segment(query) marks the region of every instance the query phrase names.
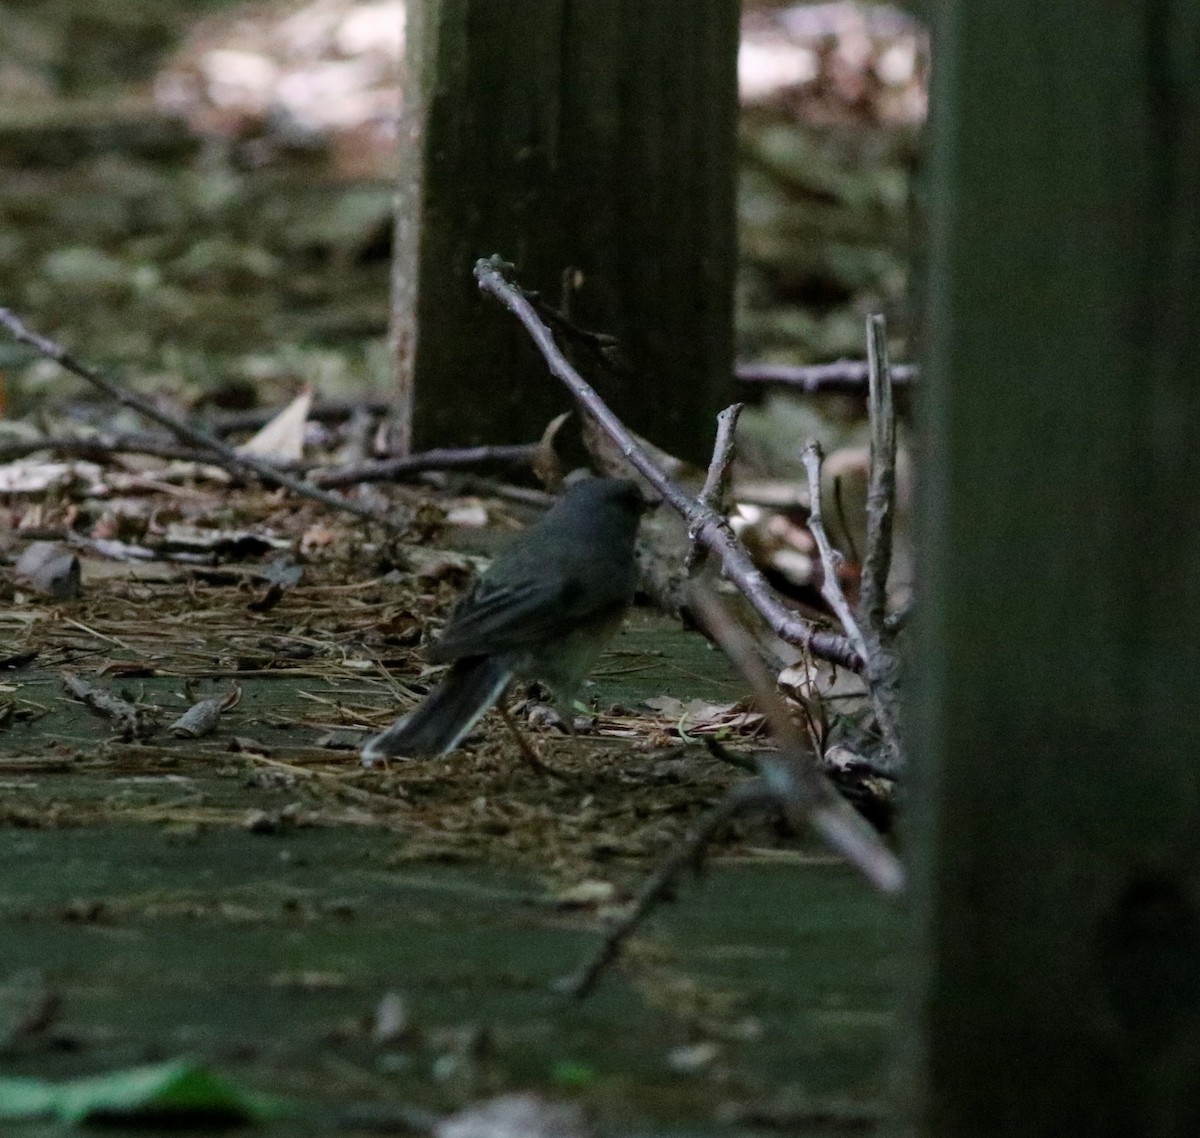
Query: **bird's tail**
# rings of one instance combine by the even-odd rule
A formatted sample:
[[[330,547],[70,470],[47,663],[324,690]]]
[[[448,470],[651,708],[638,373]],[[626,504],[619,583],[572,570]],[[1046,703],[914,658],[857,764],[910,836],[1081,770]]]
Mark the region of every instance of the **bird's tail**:
[[[383,759],[400,756],[435,756],[454,750],[487,710],[498,700],[513,677],[513,661],[508,655],[464,658],[455,662],[439,687],[416,709],[399,719],[386,730],[368,740],[360,754],[364,765],[371,766]]]

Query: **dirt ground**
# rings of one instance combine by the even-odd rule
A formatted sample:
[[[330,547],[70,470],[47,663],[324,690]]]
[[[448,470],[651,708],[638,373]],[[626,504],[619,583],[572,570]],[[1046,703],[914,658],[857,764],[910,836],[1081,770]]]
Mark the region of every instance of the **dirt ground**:
[[[0,622],[0,846],[8,872],[0,900],[7,1073],[74,1075],[188,1053],[308,1107],[288,1128],[355,1127],[356,1112],[408,1103],[445,1112],[514,1088],[577,1100],[612,1132],[740,1133],[756,1118],[832,1134],[867,1124],[882,1090],[880,1061],[890,1037],[892,913],[847,872],[768,820],[744,822],[721,840],[705,873],[649,925],[595,996],[579,1004],[554,993],[553,983],[579,966],[651,868],[742,773],[709,755],[699,738],[715,731],[734,747],[750,744],[758,727],[726,662],[700,636],[639,607],[596,670],[577,737],[538,723],[536,705],[515,705],[539,753],[567,779],[548,779],[524,765],[502,725],[489,716],[472,744],[449,758],[362,770],[356,745],[416,699],[432,678],[419,649],[468,578],[472,548],[504,541],[518,521],[501,501],[430,499],[424,517],[479,504],[490,517],[489,530],[442,533],[422,550],[257,491],[224,494],[223,554],[199,565],[184,561],[187,529],[155,531],[161,560],[119,563],[84,553],[78,598],[44,598],[7,573]],[[202,699],[230,701],[211,734],[189,739],[170,724]],[[125,719],[97,713],[98,692],[127,701]],[[402,1026],[382,1033],[383,1008],[400,1006]],[[200,521],[177,505],[179,528]]]
[[[535,697],[514,709],[536,748],[565,780],[534,774],[492,716],[456,756],[363,771],[357,745],[414,703],[434,678],[419,652],[485,555],[533,515],[487,482],[360,488],[354,493],[402,522],[389,533],[181,460],[22,449],[32,436],[146,428],[8,341],[0,346],[0,718],[0,1074],[67,1078],[185,1056],[299,1106],[273,1133],[430,1133],[432,1118],[509,1091],[580,1105],[603,1133],[634,1135],[844,1134],[872,1129],[887,1088],[899,917],[847,871],[771,820],[743,821],[720,837],[703,872],[649,922],[589,1000],[573,1003],[553,986],[585,960],[661,858],[743,774],[706,751],[705,735],[746,751],[762,728],[725,660],[700,637],[642,605],[592,675],[576,739],[547,724]],[[93,5],[57,0],[11,13],[0,39],[6,95],[0,145],[10,175],[0,187],[0,302],[178,413],[212,421],[252,406],[279,406],[309,383],[324,396],[357,401],[387,381],[385,338],[392,192],[390,168],[347,166],[344,146],[317,157],[262,151],[262,138],[201,137],[151,98],[155,71],[184,43],[177,67],[230,43],[222,29],[185,39],[197,5]],[[762,92],[743,108],[741,349],[785,363],[859,352],[864,306],[901,307],[916,126],[877,114],[876,102],[917,88],[873,80],[846,114],[835,68],[814,88]],[[78,562],[78,591],[21,577],[19,558],[39,540]],[[797,438],[842,423],[806,405],[803,431],[770,401],[768,451],[794,452]],[[746,32],[765,68],[796,39],[748,3]],[[306,453],[328,456],[355,440],[314,421],[305,433]],[[198,736],[173,723],[207,699],[213,729]]]

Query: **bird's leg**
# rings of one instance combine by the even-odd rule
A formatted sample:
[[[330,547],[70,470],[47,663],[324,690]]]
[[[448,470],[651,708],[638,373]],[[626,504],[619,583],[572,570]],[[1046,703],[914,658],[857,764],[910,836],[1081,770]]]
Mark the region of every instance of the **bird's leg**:
[[[565,782],[571,782],[570,778],[545,763],[524,736],[510,714],[503,697],[496,703],[496,708],[515,741],[524,762],[541,774]]]
[[[575,714],[573,699],[567,698],[558,700],[555,706],[563,729],[573,740],[577,740],[578,736],[575,725]]]
[[[536,681],[527,687],[527,691],[536,704],[552,712],[557,718],[555,725],[574,740],[579,736],[575,726],[574,700],[573,695],[564,695],[560,689],[556,689],[541,681]]]

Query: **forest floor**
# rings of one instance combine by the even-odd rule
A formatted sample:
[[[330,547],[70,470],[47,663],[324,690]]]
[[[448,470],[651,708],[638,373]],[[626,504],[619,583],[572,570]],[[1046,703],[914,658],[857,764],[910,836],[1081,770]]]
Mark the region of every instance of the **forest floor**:
[[[762,726],[725,661],[702,637],[639,607],[595,671],[580,735],[530,725],[530,706],[516,706],[540,755],[568,779],[548,779],[521,763],[499,720],[489,717],[468,747],[449,757],[364,771],[356,753],[361,739],[409,707],[431,680],[418,648],[467,579],[473,556],[505,539],[516,522],[513,507],[484,497],[426,500],[424,517],[466,509],[488,527],[443,528],[435,540],[412,547],[258,490],[222,493],[224,532],[167,520],[182,507],[159,491],[155,520],[159,559],[121,562],[81,551],[78,595],[50,598],[16,580],[0,613],[0,845],[8,872],[0,900],[4,1073],[68,1077],[188,1054],[305,1107],[285,1133],[334,1128],[351,1134],[401,1103],[447,1112],[513,1089],[581,1104],[610,1133],[742,1134],[767,1126],[820,1135],[863,1129],[876,1117],[892,1023],[895,915],[845,869],[769,821],[742,822],[723,835],[701,876],[651,922],[593,996],[579,1003],[555,993],[554,983],[580,965],[650,871],[741,774],[703,748],[705,734],[745,747]],[[229,703],[207,734],[192,738],[173,722],[203,700]]]
[[[466,749],[445,759],[362,770],[358,743],[411,705],[433,678],[419,650],[484,557],[533,515],[489,484],[451,479],[362,492],[411,521],[401,539],[180,460],[26,452],[0,459],[0,861],[0,1114],[6,1077],[76,1078],[185,1056],[300,1106],[273,1133],[455,1132],[441,1118],[506,1092],[530,1092],[541,1107],[577,1103],[605,1134],[841,1134],[871,1130],[880,1115],[894,1030],[898,916],[845,869],[773,822],[738,822],[673,904],[659,911],[589,999],[574,1003],[553,988],[591,952],[651,869],[742,774],[704,749],[705,734],[748,748],[762,728],[729,664],[699,636],[645,607],[636,608],[583,692],[587,723],[576,739],[542,725],[533,704],[517,708],[538,750],[568,781],[546,780],[525,766],[491,717]],[[177,413],[210,420],[284,402],[309,383],[325,397],[360,400],[384,387],[392,189],[390,165],[376,147],[282,152],[264,135],[206,133],[153,98],[155,72],[184,74],[211,48],[259,49],[237,21],[186,36],[196,4],[97,5],[57,0],[10,11],[0,35],[0,159],[0,302]],[[862,312],[902,306],[916,125],[876,115],[869,91],[844,115],[834,71],[802,95],[761,88],[743,115],[741,349],[760,358],[801,362],[860,352]],[[44,435],[145,428],[42,359],[0,342],[0,453]],[[783,451],[818,423],[830,450],[855,430],[862,402],[771,411]],[[769,5],[747,5],[747,30],[768,73],[782,33]],[[79,580],[21,574],[19,560],[39,540],[78,566]],[[192,737],[173,721],[206,699],[222,705],[209,733]],[[313,422],[304,440],[330,449],[348,441]],[[554,1134],[587,1132],[573,1115]],[[796,99],[822,112],[798,122]],[[874,61],[895,45],[871,40]],[[405,1131],[401,1105],[421,1116]]]

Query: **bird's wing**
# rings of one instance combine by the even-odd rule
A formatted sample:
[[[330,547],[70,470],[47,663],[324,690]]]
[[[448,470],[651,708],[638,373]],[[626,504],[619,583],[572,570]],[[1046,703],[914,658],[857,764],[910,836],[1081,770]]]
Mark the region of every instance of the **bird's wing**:
[[[456,610],[442,635],[427,653],[430,660],[440,662],[470,656],[522,650],[541,645],[621,606],[623,597],[587,589],[577,577],[560,577],[550,574],[493,583],[484,578]]]

